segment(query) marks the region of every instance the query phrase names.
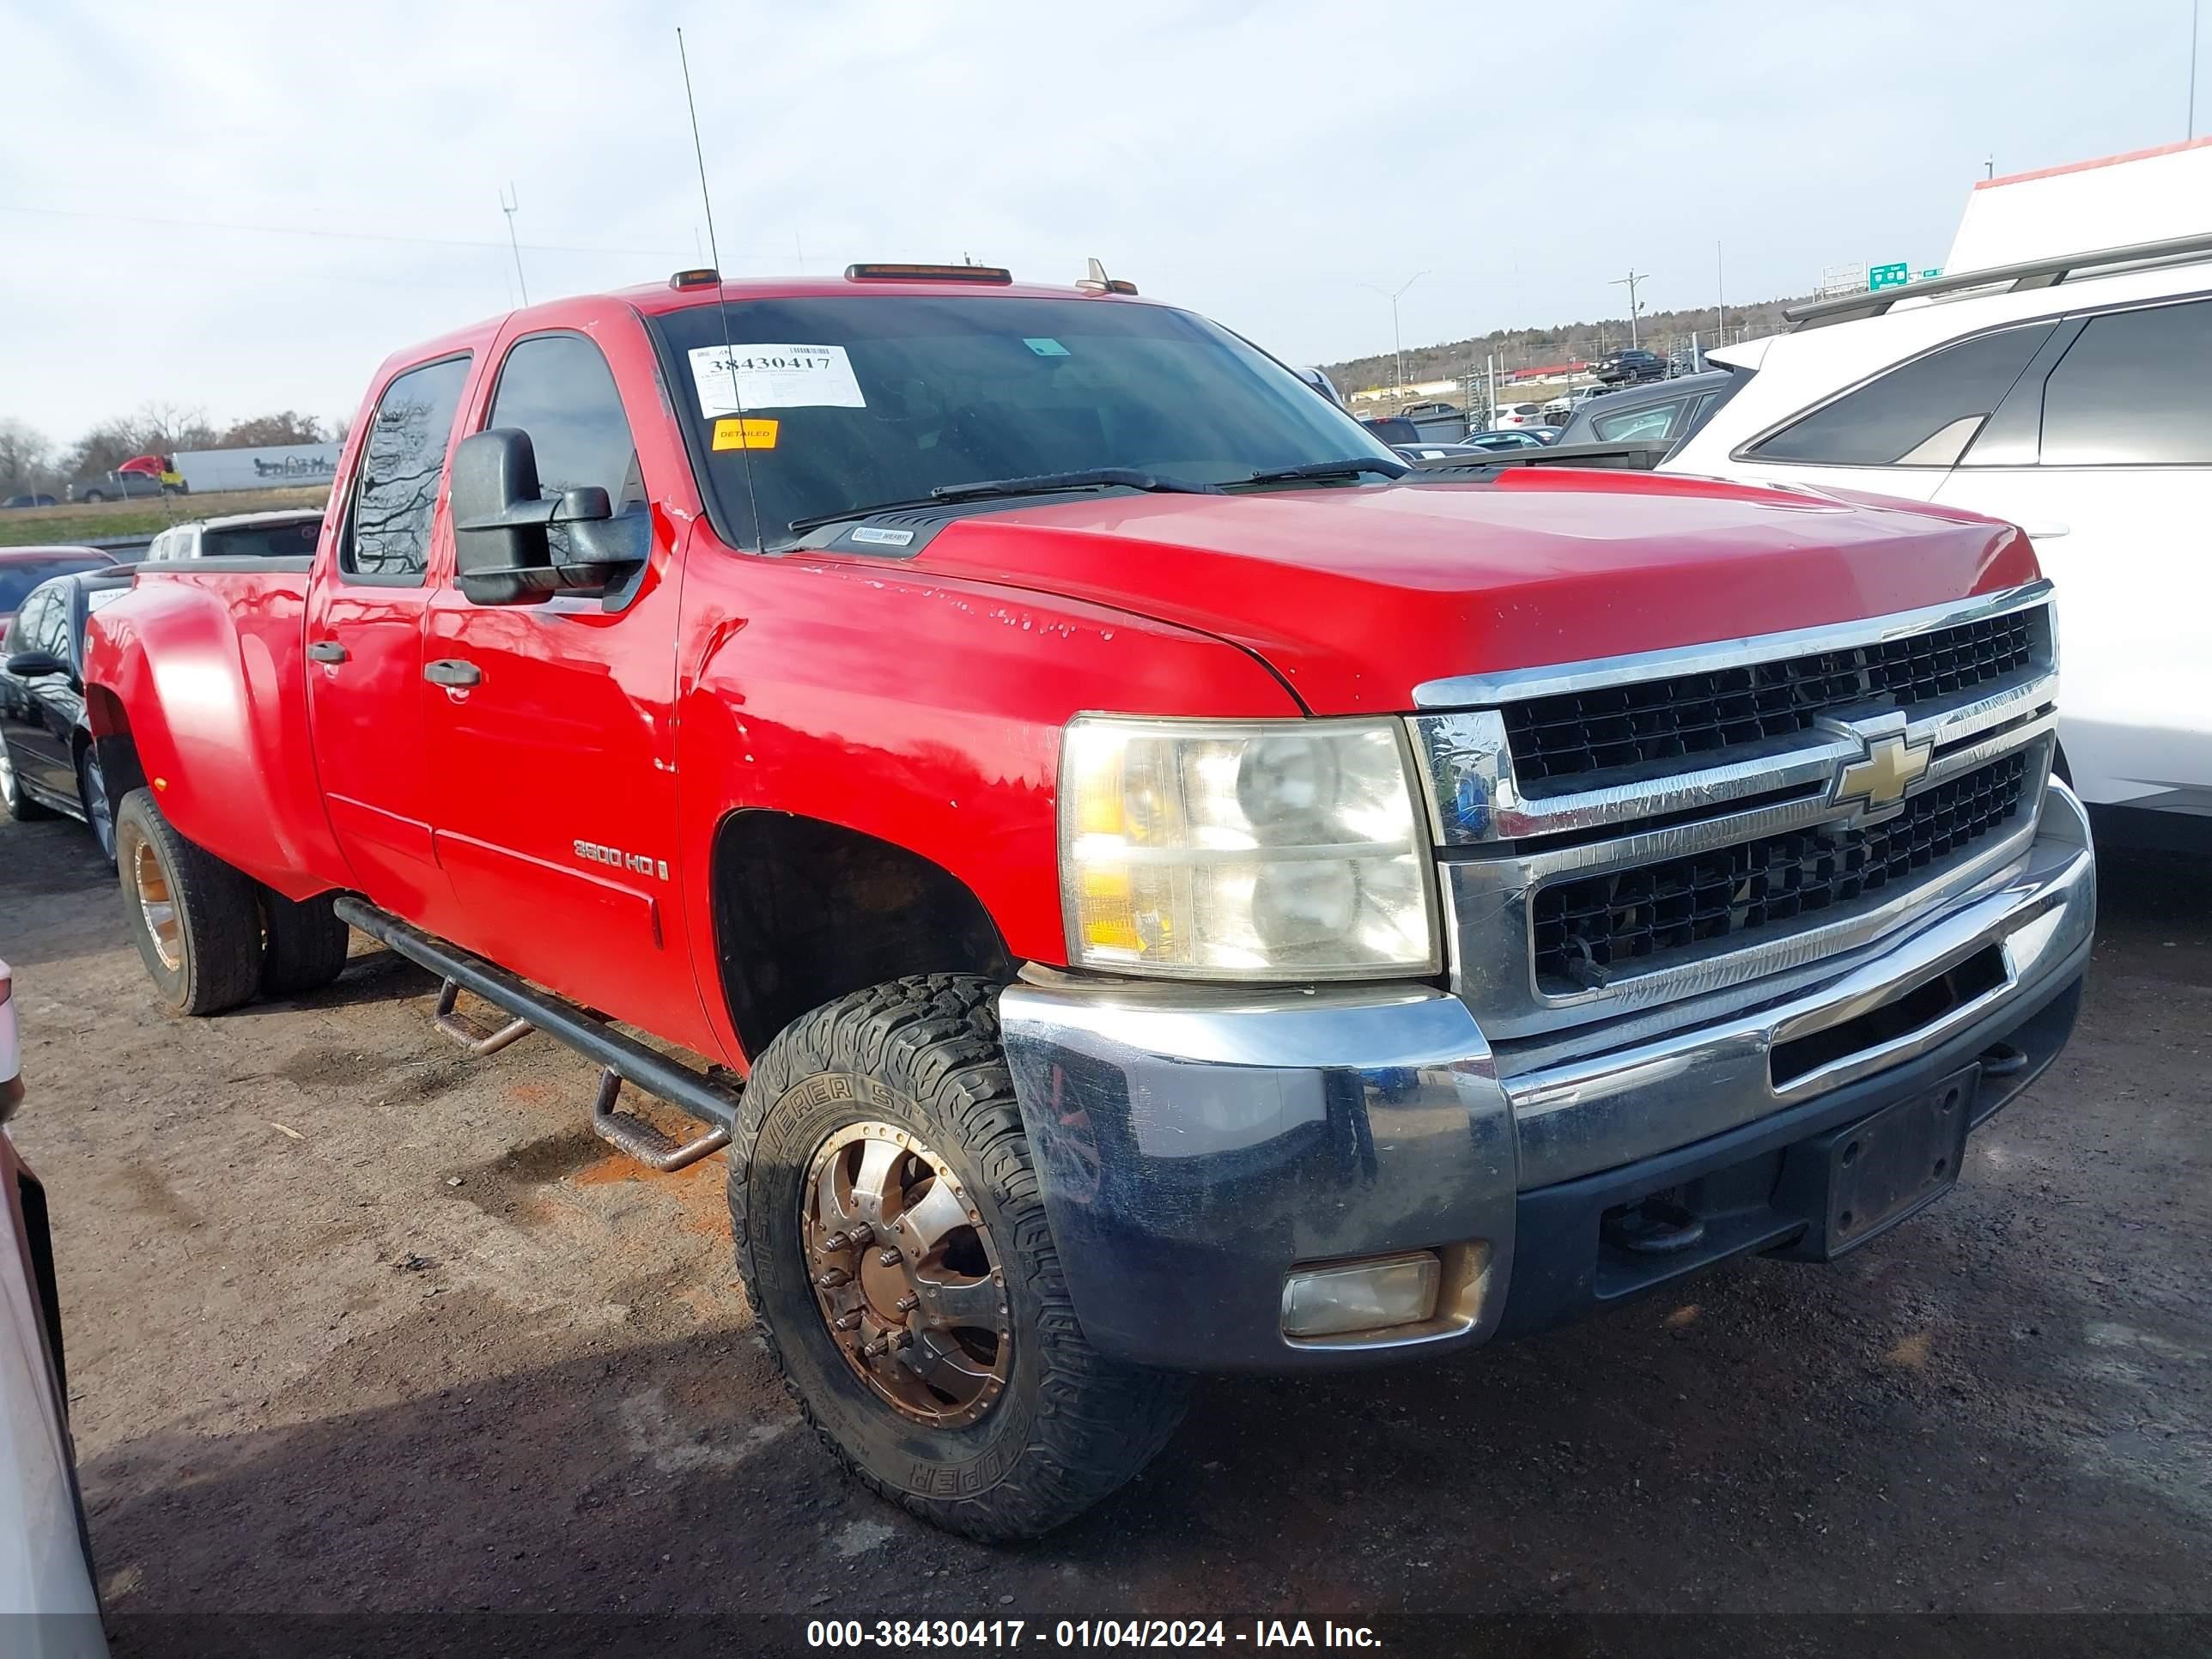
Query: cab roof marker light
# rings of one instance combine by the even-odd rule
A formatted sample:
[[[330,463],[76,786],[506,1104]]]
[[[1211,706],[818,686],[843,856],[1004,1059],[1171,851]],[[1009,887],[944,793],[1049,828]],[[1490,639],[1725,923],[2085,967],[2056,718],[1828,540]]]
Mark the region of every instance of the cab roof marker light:
[[[684,269],[674,273],[670,279],[670,287],[678,291],[717,286],[720,281],[718,270],[712,267]]]
[[[1079,291],[1094,294],[1110,293],[1136,295],[1139,290],[1134,283],[1127,280],[1109,277],[1101,260],[1093,257],[1087,261],[1086,275],[1074,284]]]
[[[858,264],[847,266],[845,275],[848,281],[942,281],[995,285],[1011,285],[1013,277],[1007,269],[980,265],[912,264]]]

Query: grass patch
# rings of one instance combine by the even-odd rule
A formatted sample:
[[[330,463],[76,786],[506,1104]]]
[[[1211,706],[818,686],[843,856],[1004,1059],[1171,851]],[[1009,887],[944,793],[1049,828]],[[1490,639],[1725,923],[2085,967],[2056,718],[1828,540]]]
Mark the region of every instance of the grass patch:
[[[222,515],[301,507],[323,507],[330,493],[327,484],[297,488],[266,489],[109,502],[64,504],[49,507],[12,509],[0,513],[0,547],[60,544],[110,538],[151,535],[176,524]]]

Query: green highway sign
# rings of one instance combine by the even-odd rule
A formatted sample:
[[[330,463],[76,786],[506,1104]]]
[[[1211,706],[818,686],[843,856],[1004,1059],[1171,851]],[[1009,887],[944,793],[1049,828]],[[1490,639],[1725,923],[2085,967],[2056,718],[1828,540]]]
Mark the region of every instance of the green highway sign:
[[[1911,278],[1911,268],[1907,262],[1869,266],[1868,273],[1868,287],[1870,291],[1907,285]]]
[[[1940,277],[1942,274],[1942,267],[1923,269],[1915,274],[1914,280],[1922,281],[1930,280]]]

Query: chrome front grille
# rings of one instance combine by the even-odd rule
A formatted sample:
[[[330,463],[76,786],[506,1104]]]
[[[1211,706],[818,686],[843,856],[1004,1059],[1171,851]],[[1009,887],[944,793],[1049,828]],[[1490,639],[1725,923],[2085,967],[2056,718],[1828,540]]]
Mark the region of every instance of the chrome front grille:
[[[1911,797],[1896,815],[1875,825],[1834,822],[1539,888],[1532,907],[1534,975],[1540,992],[1565,995],[1602,987],[1615,975],[1714,940],[1738,943],[1889,887],[1987,836],[2019,817],[2027,783],[2027,757],[2016,752]]]
[[[1495,1041],[1625,1015],[1730,989],[1741,1000],[1876,940],[2016,862],[2033,838],[2055,740],[2057,660],[2046,582],[2008,592],[1869,622],[1556,669],[1435,684],[1416,694],[1431,708],[1444,696],[1474,696],[1485,705],[1416,714],[1410,723],[1425,758],[1456,988]]]
[[[1910,709],[1997,682],[2029,665],[2035,647],[2034,614],[2016,611],[1869,643],[1629,684],[1599,686],[1510,704],[1502,711],[1515,771],[1524,787],[1617,767],[1674,762],[1809,730],[1823,714],[1874,702]]]

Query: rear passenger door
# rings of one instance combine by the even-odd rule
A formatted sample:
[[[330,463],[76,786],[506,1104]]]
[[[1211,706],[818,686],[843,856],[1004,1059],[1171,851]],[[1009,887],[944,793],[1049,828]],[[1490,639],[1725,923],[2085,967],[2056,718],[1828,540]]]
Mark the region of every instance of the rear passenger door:
[[[310,589],[305,631],[309,709],[317,763],[332,830],[362,890],[379,905],[431,927],[449,908],[448,890],[436,863],[430,833],[421,637],[434,538],[451,539],[444,507],[446,460],[471,363],[465,353],[406,369],[384,386],[357,458],[333,557],[318,562]]]
[[[2045,570],[2057,584],[2063,683],[2062,738],[2075,782],[2090,801],[2212,811],[2212,653],[2205,617],[2212,614],[2212,298],[2075,315],[2059,326],[2032,370],[1942,486],[1937,499],[2018,523],[2031,534]]]

